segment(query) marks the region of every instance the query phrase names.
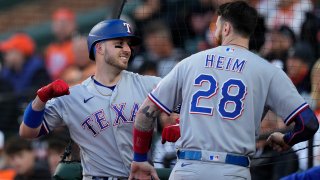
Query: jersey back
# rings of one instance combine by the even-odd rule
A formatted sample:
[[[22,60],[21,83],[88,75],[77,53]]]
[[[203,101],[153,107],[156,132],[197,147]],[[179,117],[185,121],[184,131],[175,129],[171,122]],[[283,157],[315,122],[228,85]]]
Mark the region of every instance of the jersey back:
[[[302,108],[308,106],[300,95],[299,95],[294,86],[282,70],[275,67],[255,54],[243,48],[236,46],[222,46],[197,53],[185,59],[181,62],[162,80],[154,91],[149,94],[149,98],[159,105],[162,109],[169,113],[175,105],[181,103],[180,121],[181,137],[177,144],[180,149],[191,149],[224,152],[247,155],[252,155],[255,150],[255,140],[258,135],[262,115],[265,107],[269,108],[284,119],[286,123]]]

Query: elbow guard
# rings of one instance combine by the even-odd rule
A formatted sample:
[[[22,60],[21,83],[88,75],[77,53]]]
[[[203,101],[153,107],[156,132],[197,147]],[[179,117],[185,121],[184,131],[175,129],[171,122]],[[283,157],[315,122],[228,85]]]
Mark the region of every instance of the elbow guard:
[[[298,114],[296,116],[294,120],[295,124],[294,129],[284,135],[284,140],[288,145],[292,146],[297,143],[308,140],[309,139],[313,137],[313,136],[317,131],[319,127],[319,123],[315,115],[312,110],[309,107],[307,108]]]

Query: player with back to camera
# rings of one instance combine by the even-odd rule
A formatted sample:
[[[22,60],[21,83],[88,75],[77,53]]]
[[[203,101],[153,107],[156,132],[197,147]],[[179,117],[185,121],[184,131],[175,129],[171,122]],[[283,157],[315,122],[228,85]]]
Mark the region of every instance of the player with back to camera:
[[[154,118],[161,110],[169,114],[174,106],[181,103],[180,120],[181,138],[176,142],[178,149],[177,154],[178,160],[170,175],[170,179],[216,179],[220,180],[237,179],[251,179],[249,168],[250,158],[255,152],[255,141],[259,133],[260,124],[265,107],[271,110],[281,117],[287,125],[295,123],[293,130],[285,134],[277,132],[270,135],[267,142],[274,149],[281,152],[287,150],[296,143],[310,139],[318,129],[319,124],[314,114],[284,72],[248,50],[249,38],[255,28],[257,17],[256,10],[243,1],[236,1],[221,5],[218,9],[218,17],[216,23],[217,28],[215,34],[220,46],[194,54],[180,62],[158,85],[148,96],[138,111],[134,127],[134,160],[131,165],[130,179],[138,179],[151,176],[158,178],[153,167],[146,160],[146,153],[152,138],[151,133],[155,122]]]
[[[69,88],[67,84],[61,80],[57,80],[46,86],[38,90],[36,98],[32,101],[26,109],[24,115],[24,120],[20,127],[20,136],[27,138],[34,138],[48,133],[58,127],[66,125],[69,129],[71,137],[80,147],[80,153],[83,170],[83,179],[87,180],[96,179],[128,179],[130,170],[130,164],[132,160],[133,149],[132,144],[132,137],[133,125],[138,108],[142,103],[145,97],[156,85],[161,78],[149,76],[143,76],[126,71],[130,57],[132,56],[132,51],[131,47],[140,43],[140,39],[133,34],[130,24],[122,20],[116,19],[102,21],[94,26],[91,30],[88,36],[88,47],[90,59],[95,61],[96,65],[96,69],[95,74],[84,81],[80,84]]]

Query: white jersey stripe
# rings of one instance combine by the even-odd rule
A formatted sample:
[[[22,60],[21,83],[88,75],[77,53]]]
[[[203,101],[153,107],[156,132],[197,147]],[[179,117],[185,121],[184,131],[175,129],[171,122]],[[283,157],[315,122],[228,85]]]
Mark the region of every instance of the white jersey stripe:
[[[47,133],[47,135],[50,131],[48,127],[47,123],[44,118],[42,125],[43,124],[44,127]]]
[[[308,107],[310,106],[306,103],[304,103],[301,105],[296,109],[286,118],[284,122],[285,122],[286,125],[290,124],[293,118],[294,117],[303,110]]]
[[[159,100],[150,93],[149,92],[148,98],[149,96],[149,99],[153,102],[160,108],[165,112],[168,114],[171,114],[172,112],[172,111],[168,109],[170,108],[168,108],[162,104]]]

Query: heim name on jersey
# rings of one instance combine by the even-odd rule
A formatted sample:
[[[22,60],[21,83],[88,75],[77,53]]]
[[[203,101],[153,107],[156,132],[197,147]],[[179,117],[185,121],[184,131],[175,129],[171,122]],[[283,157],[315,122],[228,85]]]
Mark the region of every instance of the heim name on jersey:
[[[205,66],[207,68],[214,68],[220,70],[231,71],[241,73],[244,69],[245,65],[247,61],[246,60],[242,60],[238,58],[233,57],[229,57],[216,54],[208,54],[206,55]]]

